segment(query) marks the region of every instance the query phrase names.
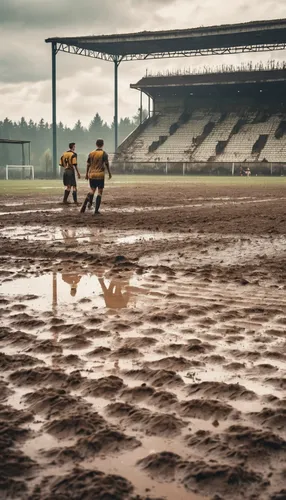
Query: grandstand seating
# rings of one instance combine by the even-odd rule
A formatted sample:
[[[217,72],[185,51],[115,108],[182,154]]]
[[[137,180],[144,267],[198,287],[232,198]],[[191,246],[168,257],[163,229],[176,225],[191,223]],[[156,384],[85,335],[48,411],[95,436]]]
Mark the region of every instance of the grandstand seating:
[[[255,162],[259,161],[280,162],[286,160],[286,134],[277,139],[275,134],[283,118],[281,114],[264,115],[258,110],[242,108],[235,112],[221,113],[211,109],[201,108],[193,111],[185,123],[180,124],[180,117],[183,111],[182,109],[174,111],[168,110],[160,113],[155,119],[150,121],[142,132],[126,149],[123,142],[119,158],[133,162],[214,162]],[[155,141],[159,141],[160,137],[164,137],[164,141],[157,144],[157,148],[150,152],[149,148]],[[170,135],[170,127],[177,123],[177,130]],[[218,148],[218,143],[222,144],[220,152]]]

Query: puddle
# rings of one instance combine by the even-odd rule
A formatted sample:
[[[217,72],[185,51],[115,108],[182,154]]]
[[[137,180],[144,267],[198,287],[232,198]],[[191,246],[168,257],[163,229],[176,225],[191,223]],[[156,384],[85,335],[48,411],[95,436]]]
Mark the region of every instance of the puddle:
[[[102,231],[101,229],[87,228],[76,228],[78,229],[55,227],[44,228],[38,225],[39,226],[10,226],[6,227],[1,230],[1,236],[14,240],[45,241],[50,242],[61,241],[65,244],[70,246],[74,244],[88,242],[96,243],[97,242],[103,243],[105,242],[117,245],[126,244],[134,244],[140,242],[156,241],[166,239],[177,239],[181,237],[176,233],[167,233],[159,232],[141,233],[140,231],[128,233],[128,231],[124,232],[127,236],[118,236],[119,232],[115,233],[114,231]],[[182,235],[181,239],[185,239]]]
[[[15,279],[11,281],[0,284],[0,296],[13,298],[24,301],[26,296],[33,295],[37,297],[33,300],[33,309],[45,311],[50,308],[55,309],[65,307],[74,311],[78,309],[89,310],[93,309],[100,310],[105,308],[112,309],[121,309],[129,307],[135,307],[139,301],[149,296],[154,297],[158,295],[142,286],[142,280],[133,273],[127,274],[121,279],[107,278],[103,272],[101,276],[93,274],[82,274],[72,273],[69,268],[61,273],[48,273],[40,276]]]
[[[24,239],[32,241],[62,241],[69,244],[76,243],[79,238],[81,240],[87,238],[88,240],[97,238],[102,231],[94,229],[90,230],[86,228],[73,229],[56,227],[47,228],[43,228],[43,226],[30,226],[10,226],[2,229],[0,234],[4,237],[15,240],[22,240]]]
[[[142,207],[134,206],[113,208],[105,207],[107,208],[103,211],[107,213],[110,212],[131,213],[142,212],[147,212],[164,211],[181,209],[192,208],[206,208],[224,206],[229,204],[230,205],[252,204],[259,203],[266,203],[280,201],[285,201],[286,199],[285,197],[279,198],[265,198],[261,199],[241,197],[236,199],[226,198],[219,198],[205,201],[204,199],[201,199],[201,203],[197,203],[181,204],[169,206],[154,206]],[[195,200],[199,198],[194,198]]]
[[[123,476],[134,484],[137,494],[146,495],[146,491],[150,491],[152,496],[154,495],[168,499],[187,500],[207,500],[207,497],[196,494],[173,482],[158,482],[147,475],[147,473],[140,469],[138,464],[135,469],[136,462],[144,458],[150,454],[155,453],[159,451],[164,452],[168,446],[170,451],[170,442],[165,440],[159,439],[154,437],[144,439],[144,445],[131,453],[126,452],[123,456],[108,456],[108,458],[97,458],[92,461],[92,465],[102,471],[108,474],[114,474]],[[83,464],[90,468],[91,463],[87,461]]]
[[[60,212],[64,209],[60,208],[53,208],[51,209],[32,209],[28,210],[4,212],[0,212],[0,216],[6,215],[17,214],[25,214],[41,212],[41,213],[54,212]]]
[[[173,238],[178,236],[177,235],[173,235],[162,233],[142,233],[144,234],[139,234],[135,235],[133,234],[128,236],[120,237],[116,239],[116,243],[121,244],[134,244],[141,241],[143,242],[148,241],[154,241],[164,239],[169,239],[173,237]]]

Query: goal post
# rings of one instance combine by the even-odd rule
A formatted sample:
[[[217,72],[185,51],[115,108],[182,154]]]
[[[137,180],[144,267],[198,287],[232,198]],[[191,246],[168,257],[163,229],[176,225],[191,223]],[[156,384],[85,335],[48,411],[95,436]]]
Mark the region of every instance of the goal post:
[[[28,170],[30,179],[34,180],[34,166],[32,165],[6,165],[6,180],[9,180],[9,170],[20,169],[22,169],[22,176],[24,176],[24,171],[27,170]]]

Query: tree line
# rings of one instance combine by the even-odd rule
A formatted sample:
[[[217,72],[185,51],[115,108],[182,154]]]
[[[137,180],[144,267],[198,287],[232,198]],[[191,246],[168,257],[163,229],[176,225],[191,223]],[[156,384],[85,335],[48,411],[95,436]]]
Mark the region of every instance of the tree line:
[[[39,168],[47,173],[51,169],[52,161],[52,128],[51,124],[42,119],[37,123],[32,120],[27,121],[24,117],[18,122],[14,122],[6,118],[0,122],[0,138],[5,139],[24,140],[31,141],[31,164]],[[67,127],[61,121],[57,126],[58,150],[59,155],[68,148],[68,142],[76,142],[76,148],[79,158],[79,163],[85,162],[87,154],[95,147],[95,142],[98,137],[103,138],[105,142],[105,149],[112,153],[114,149],[114,123],[108,125],[97,112],[88,127],[84,127],[79,119],[73,127]],[[17,164],[21,164],[21,146],[14,145],[0,144],[0,166]],[[132,118],[121,118],[118,130],[120,143],[139,125],[139,113]]]

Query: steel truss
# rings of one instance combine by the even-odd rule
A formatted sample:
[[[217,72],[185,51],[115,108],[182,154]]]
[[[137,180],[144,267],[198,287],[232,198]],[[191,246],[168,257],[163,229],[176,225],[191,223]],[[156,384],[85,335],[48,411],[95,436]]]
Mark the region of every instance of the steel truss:
[[[103,60],[110,62],[115,62],[139,60],[165,59],[170,58],[207,56],[232,54],[249,53],[254,53],[271,51],[286,50],[286,43],[249,45],[234,47],[198,49],[186,50],[170,51],[134,54],[116,55],[105,53],[71,45],[60,43],[57,45],[56,52],[63,52]]]

